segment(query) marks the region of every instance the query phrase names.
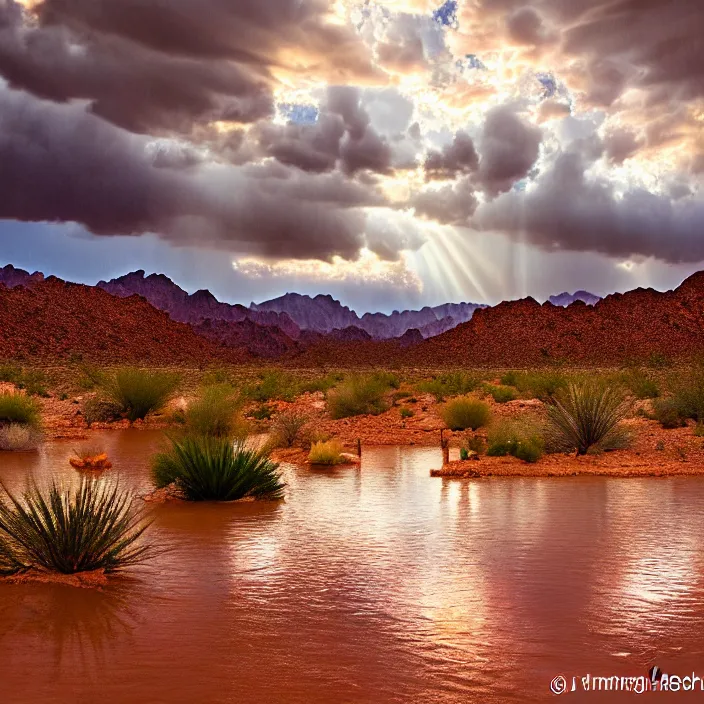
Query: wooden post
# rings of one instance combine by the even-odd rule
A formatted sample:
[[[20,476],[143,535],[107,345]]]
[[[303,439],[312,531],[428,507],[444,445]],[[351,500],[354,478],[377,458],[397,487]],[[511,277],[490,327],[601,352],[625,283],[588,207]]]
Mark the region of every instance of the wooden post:
[[[361,441],[358,437],[357,442],[357,453],[360,458],[361,458],[362,454]]]
[[[440,439],[443,458],[443,465],[449,464],[449,439],[447,442],[444,438],[444,429],[440,429]]]

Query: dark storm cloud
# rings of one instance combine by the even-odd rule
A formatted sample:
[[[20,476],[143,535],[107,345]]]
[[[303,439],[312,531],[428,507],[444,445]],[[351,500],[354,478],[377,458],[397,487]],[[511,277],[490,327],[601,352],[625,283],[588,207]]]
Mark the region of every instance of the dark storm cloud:
[[[440,188],[424,189],[418,192],[411,200],[408,205],[414,208],[417,215],[433,220],[441,224],[459,226],[467,226],[476,209],[478,202],[474,190],[474,186],[469,178],[462,178],[452,184],[445,185]]]
[[[466,132],[458,131],[455,135],[451,144],[445,146],[441,151],[433,150],[427,153],[424,165],[427,180],[453,179],[459,174],[467,174],[473,172],[477,169],[479,160],[472,140]]]
[[[264,155],[273,157],[282,163],[310,172],[322,172],[331,171],[338,167],[348,175],[364,170],[386,174],[390,169],[392,161],[392,150],[386,139],[380,136],[371,126],[369,116],[362,104],[360,90],[353,87],[333,86],[328,88],[325,102],[321,105],[319,119],[313,124],[290,124],[284,125],[260,124],[255,131],[259,146]]]
[[[152,231],[175,243],[206,244],[268,255],[326,259],[335,254],[353,258],[365,244],[365,219],[358,207],[384,204],[383,199],[371,189],[336,174],[309,175],[286,166],[238,167],[222,165],[194,165],[186,170],[169,168],[145,139],[123,131],[82,110],[79,106],[48,103],[16,91],[0,91],[0,217],[32,221],[76,221],[97,234],[139,234]]]
[[[483,205],[477,210],[473,224],[482,229],[499,231],[549,250],[593,251],[614,257],[651,256],[670,263],[697,262],[704,259],[704,239],[701,235],[704,218],[704,201],[686,197],[674,202],[668,197],[633,188],[619,197],[611,183],[601,178],[586,176],[583,159],[576,153],[565,153],[558,157],[553,167],[539,180],[535,189],[528,192],[511,192]]]
[[[525,177],[529,172],[538,158],[542,136],[540,129],[520,118],[509,104],[491,109],[487,114],[480,145],[481,160],[479,166],[479,178],[483,186],[489,194],[495,194],[509,190],[515,182]]]
[[[327,23],[328,3],[315,0],[269,0],[255,3],[250,0],[174,0],[167,3],[156,0],[69,0],[46,0],[36,8],[36,18],[14,0],[2,0],[0,7],[0,73],[13,86],[53,100],[63,101],[75,98],[88,100],[94,112],[121,126],[137,132],[190,131],[194,124],[214,121],[253,122],[273,113],[271,68],[287,64],[279,55],[284,50],[294,50],[302,66],[311,63],[320,74],[349,77],[374,74],[367,49],[350,28]]]

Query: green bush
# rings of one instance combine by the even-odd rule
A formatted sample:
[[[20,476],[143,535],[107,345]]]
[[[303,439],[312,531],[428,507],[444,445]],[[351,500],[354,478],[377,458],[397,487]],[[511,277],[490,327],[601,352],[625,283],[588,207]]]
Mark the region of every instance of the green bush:
[[[446,398],[465,395],[477,389],[481,382],[479,378],[465,372],[453,372],[433,377],[433,379],[421,382],[416,386],[417,390],[423,393],[429,393],[433,394],[438,402],[443,402]]]
[[[414,416],[414,412],[411,409],[404,407],[400,409],[400,416],[402,419],[406,419]]]
[[[650,377],[641,369],[634,368],[626,371],[617,376],[617,380],[633,393],[634,396],[639,399],[653,399],[660,396],[660,390],[655,380]]]
[[[251,400],[259,402],[265,402],[273,400],[293,401],[300,391],[299,384],[293,376],[285,372],[278,370],[270,370],[262,374],[259,381],[255,384],[246,388],[245,393]]]
[[[385,394],[389,391],[388,381],[376,375],[357,375],[349,378],[328,394],[328,407],[333,420],[352,416],[369,414],[375,416],[389,409],[389,404],[385,398]]]
[[[271,426],[271,443],[276,447],[292,447],[302,439],[304,429],[309,420],[307,416],[294,410],[289,410],[277,414]]]
[[[40,424],[40,409],[36,401],[30,397],[19,393],[6,393],[0,393],[0,424],[8,424],[15,423],[29,426],[33,428],[38,428]]]
[[[135,368],[125,368],[116,372],[113,377],[104,382],[104,391],[109,400],[113,401],[120,409],[121,414],[132,422],[138,419],[144,419],[149,413],[161,410],[174,394],[179,383],[180,379],[179,375],[169,372],[146,370]]]
[[[240,407],[240,401],[233,387],[227,384],[219,384],[203,388],[199,397],[189,405],[185,413],[185,424],[188,432],[198,435],[213,435],[219,437],[230,437],[234,435],[237,428],[242,425],[237,421],[237,414]]]
[[[488,436],[489,444],[486,452],[487,456],[503,456],[510,455],[529,463],[537,462],[544,454],[545,445],[539,429],[534,422],[513,420],[514,421],[505,421],[492,428]]]
[[[22,369],[17,365],[10,363],[0,364],[0,382],[16,383],[22,374]]]
[[[685,417],[682,407],[675,398],[669,397],[656,399],[653,404],[653,417],[660,422],[663,428],[668,429],[683,427],[686,423]]]
[[[575,384],[570,384],[567,389],[556,397],[548,408],[548,438],[550,446],[557,451],[571,451],[576,450],[578,454],[585,455],[591,447],[597,446],[603,449],[613,449],[625,445],[626,439],[620,425],[627,415],[629,408],[622,391],[616,387],[595,381],[587,381]]]
[[[46,386],[47,382],[46,375],[40,370],[29,370],[24,372],[14,381],[20,389],[24,389],[28,395],[45,397],[49,396]]]
[[[93,365],[83,364],[80,368],[80,375],[77,383],[79,388],[84,391],[91,391],[98,387],[103,386],[106,381],[106,373],[101,369]]]
[[[174,483],[188,501],[231,501],[248,497],[273,500],[282,498],[285,485],[281,479],[278,465],[270,460],[266,454],[258,450],[249,448],[241,440],[234,445],[230,439],[210,436],[188,436],[181,439],[173,438],[171,448],[156,455],[152,462],[152,478],[159,489]]]
[[[387,388],[396,389],[400,388],[401,381],[397,374],[392,372],[378,371],[371,374],[371,377],[374,381]]]
[[[489,406],[483,401],[469,397],[460,397],[455,399],[450,400],[439,409],[440,415],[448,428],[452,430],[463,430],[470,429],[475,430],[486,425],[489,422],[491,414]]]
[[[344,375],[337,373],[332,373],[301,383],[299,389],[301,393],[311,393],[320,392],[327,393],[332,388],[336,386],[339,382],[343,380]]]
[[[339,440],[335,439],[325,442],[315,442],[311,447],[308,459],[311,464],[324,465],[330,466],[343,463],[344,459],[342,455],[343,448]]]
[[[495,402],[500,403],[505,403],[516,399],[516,392],[511,386],[503,386],[487,385],[486,388],[487,393],[491,395]]]
[[[7,568],[8,552],[15,571],[35,568],[66,574],[102,569],[110,573],[148,559],[155,552],[150,545],[142,544],[141,537],[148,526],[138,511],[133,511],[133,496],[102,480],[83,477],[78,488],[63,490],[53,483],[46,493],[32,486],[20,498],[8,493],[6,499],[0,501],[0,535],[3,539],[5,558],[0,560]]]
[[[479,435],[476,435],[472,433],[467,433],[464,438],[463,447],[469,451],[474,452],[480,455],[486,452],[486,444],[484,438]]]
[[[553,397],[562,389],[566,388],[568,384],[568,378],[563,374],[553,371],[512,371],[505,374],[501,377],[501,384],[515,387],[522,395],[547,401]]]

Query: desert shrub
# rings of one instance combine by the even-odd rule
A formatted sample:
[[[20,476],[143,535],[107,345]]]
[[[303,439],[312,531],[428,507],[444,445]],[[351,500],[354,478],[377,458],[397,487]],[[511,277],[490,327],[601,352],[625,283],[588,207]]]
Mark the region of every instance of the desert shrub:
[[[567,387],[568,383],[568,379],[564,374],[554,371],[512,371],[505,374],[501,377],[501,384],[514,387],[524,396],[541,399],[545,401],[555,396],[558,391]]]
[[[653,418],[659,421],[664,429],[669,429],[683,427],[686,423],[682,407],[675,398],[669,397],[656,399],[653,404]]]
[[[93,397],[85,400],[82,407],[82,411],[85,421],[89,426],[95,422],[109,422],[120,419],[122,410],[121,406],[113,401],[98,397]]]
[[[273,414],[273,409],[270,405],[266,404],[261,404],[256,408],[250,411],[249,414],[250,417],[260,421],[265,420],[270,420]]]
[[[229,384],[219,384],[203,388],[200,396],[190,404],[185,412],[185,424],[188,431],[196,435],[213,435],[218,437],[233,436],[236,429],[241,425],[236,418],[241,403],[235,391]]]
[[[598,446],[604,449],[613,449],[623,446],[626,439],[620,424],[630,409],[620,388],[593,381],[586,381],[580,383],[570,384],[567,389],[557,396],[548,407],[548,420],[547,435],[550,448],[559,451],[569,451],[576,450],[578,454],[586,454],[590,447]]]
[[[230,375],[226,369],[220,367],[216,367],[207,370],[203,375],[201,382],[204,387],[224,385],[225,384],[231,384],[231,380]]]
[[[310,393],[321,392],[326,393],[344,379],[344,375],[337,373],[331,373],[326,375],[314,378],[314,379],[301,383],[299,388],[301,393],[307,392]]]
[[[505,403],[516,399],[516,390],[509,386],[505,386],[487,385],[486,388],[487,393],[491,395],[495,402],[500,403]]]
[[[672,360],[666,355],[662,353],[658,352],[652,352],[646,361],[647,366],[658,369],[663,369],[672,366]]]
[[[421,382],[416,387],[420,392],[433,394],[439,403],[450,397],[465,395],[477,389],[480,383],[480,379],[475,376],[465,372],[453,372],[436,376],[432,379]]]
[[[387,410],[389,405],[384,396],[389,388],[387,380],[375,375],[357,375],[349,378],[328,394],[328,407],[332,418],[337,419],[364,414],[377,415]]]
[[[90,391],[103,385],[106,381],[106,375],[103,370],[96,366],[87,364],[83,364],[80,368],[80,375],[77,383],[79,388],[84,391]]]
[[[392,389],[399,389],[401,382],[399,376],[393,372],[381,371],[377,371],[371,374],[372,379],[379,384]]]
[[[517,458],[530,463],[537,462],[544,454],[545,444],[537,424],[531,420],[525,421],[512,420],[499,423],[490,430],[488,437],[488,447],[486,452],[487,456],[502,456],[511,455]]]
[[[0,502],[0,532],[14,559],[23,569],[36,568],[67,574],[101,569],[111,573],[151,557],[154,548],[141,542],[141,538],[148,525],[142,519],[141,512],[133,510],[133,497],[119,489],[118,484],[108,484],[103,481],[84,477],[77,488],[62,490],[54,483],[46,492],[32,486],[19,497],[6,492],[8,497]]]
[[[309,420],[307,416],[294,410],[289,410],[277,414],[271,426],[271,441],[275,447],[291,447],[295,445],[297,441],[302,440],[304,428]]]
[[[157,487],[161,488],[174,483],[189,501],[231,501],[247,497],[272,500],[282,498],[285,485],[280,477],[278,464],[272,462],[265,453],[248,447],[241,441],[234,443],[229,439],[210,436],[189,436],[180,439],[172,438],[170,449],[156,455],[152,462],[152,477]]]
[[[117,371],[113,377],[104,382],[103,387],[107,398],[119,406],[121,414],[132,422],[138,419],[144,419],[149,413],[161,410],[176,391],[180,378],[177,374],[169,372],[146,370],[135,368],[125,368]]]
[[[471,452],[474,452],[480,455],[486,451],[486,443],[483,437],[470,432],[467,432],[464,437],[462,447]]]
[[[410,409],[405,407],[400,409],[400,416],[402,419],[406,419],[414,416],[414,412]]]
[[[452,430],[463,430],[470,429],[475,430],[486,425],[489,421],[491,413],[489,406],[483,401],[469,397],[460,397],[451,400],[444,404],[439,410],[440,415],[448,428]]]
[[[259,381],[256,384],[246,387],[245,393],[252,401],[264,402],[275,400],[293,401],[300,391],[298,382],[291,374],[278,370],[270,370],[262,374]]]
[[[16,383],[22,373],[22,369],[17,365],[10,363],[2,363],[0,366],[0,382]]]
[[[0,393],[0,424],[17,424],[26,425],[34,428],[38,428],[40,424],[40,410],[36,401],[28,396],[18,393],[9,393]]]
[[[684,374],[680,374],[670,380],[669,385],[672,391],[672,399],[682,419],[693,419],[698,422],[704,421],[704,367],[698,366]]]
[[[398,401],[408,398],[412,396],[411,392],[407,390],[401,390],[395,391],[392,395],[392,402],[394,405],[398,403]]]
[[[637,399],[653,399],[660,396],[660,390],[656,381],[650,377],[641,369],[635,368],[624,372],[620,376],[620,380],[626,388],[630,390]]]
[[[25,451],[34,450],[38,447],[41,437],[38,430],[29,426],[16,423],[10,423],[12,424],[0,426],[0,450],[5,451]]]
[[[47,379],[45,373],[40,370],[28,370],[23,372],[16,378],[15,382],[19,388],[25,390],[28,395],[35,396],[48,397],[47,387],[46,389]]]
[[[343,447],[339,440],[335,439],[325,442],[317,442],[312,445],[308,459],[311,464],[326,465],[330,466],[342,463],[344,459],[342,456]]]

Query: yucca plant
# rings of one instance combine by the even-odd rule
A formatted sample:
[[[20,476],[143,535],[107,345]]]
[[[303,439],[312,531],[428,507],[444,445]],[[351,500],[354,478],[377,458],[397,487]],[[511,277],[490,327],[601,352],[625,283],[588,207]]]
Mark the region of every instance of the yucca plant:
[[[179,383],[179,376],[173,373],[132,368],[124,368],[116,372],[114,376],[104,383],[104,390],[109,399],[117,404],[123,416],[131,421],[144,418],[151,412],[160,411],[173,395]]]
[[[5,553],[0,556],[0,567],[9,560],[15,565],[15,570],[35,568],[66,574],[102,569],[110,573],[148,559],[154,552],[154,548],[140,539],[149,524],[143,520],[141,512],[133,510],[133,496],[122,491],[117,484],[107,483],[102,480],[84,477],[76,488],[62,490],[54,482],[45,493],[34,485],[28,489],[18,498],[5,489],[6,498],[0,501],[0,538],[5,544]]]
[[[629,407],[622,392],[619,388],[592,381],[570,384],[565,391],[557,395],[548,407],[548,419],[547,436],[552,449],[566,451],[576,450],[578,454],[583,455],[591,448],[611,449],[624,445],[626,437],[620,426],[628,413]]]
[[[194,501],[231,501],[247,497],[273,500],[282,498],[285,486],[278,471],[279,465],[271,461],[264,452],[246,446],[242,440],[234,443],[229,439],[210,436],[188,436],[183,438],[171,438],[171,449],[155,455],[152,465],[152,477],[158,489],[174,483],[182,492],[186,499]]]

